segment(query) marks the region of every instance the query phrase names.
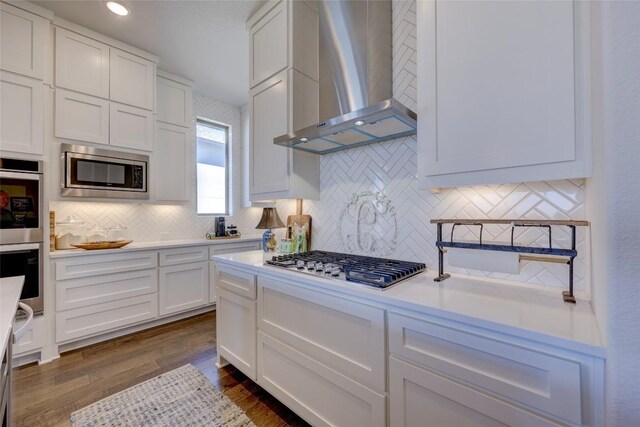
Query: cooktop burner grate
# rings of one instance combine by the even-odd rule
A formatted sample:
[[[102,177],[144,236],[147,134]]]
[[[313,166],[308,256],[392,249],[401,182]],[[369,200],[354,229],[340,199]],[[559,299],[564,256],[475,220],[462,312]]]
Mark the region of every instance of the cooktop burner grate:
[[[270,260],[264,261],[267,264],[283,268],[295,269],[299,272],[360,283],[383,289],[391,286],[403,280],[427,270],[425,264],[412,262],[354,255],[321,251],[311,251],[305,253],[275,256]]]

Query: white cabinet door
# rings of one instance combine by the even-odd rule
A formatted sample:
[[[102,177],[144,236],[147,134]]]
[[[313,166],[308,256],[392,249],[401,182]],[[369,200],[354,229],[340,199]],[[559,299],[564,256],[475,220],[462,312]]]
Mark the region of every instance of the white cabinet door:
[[[389,360],[389,395],[390,425],[396,427],[418,427],[428,425],[454,427],[480,426],[485,427],[502,427],[507,426],[530,427],[557,426],[561,425],[483,393],[430,371],[415,366],[391,356]]]
[[[419,175],[422,182],[434,186],[449,186],[584,177],[588,172],[585,166],[584,135],[580,134],[581,116],[578,90],[582,87],[579,73],[581,46],[576,36],[580,29],[575,17],[583,7],[576,2],[502,2],[457,2],[430,0],[419,5],[418,50],[418,72],[421,83],[418,97]]]
[[[250,86],[252,88],[261,82],[287,67],[288,63],[288,36],[287,1],[281,1],[278,5],[252,25],[249,32],[250,44]]]
[[[156,103],[157,121],[190,128],[193,123],[193,96],[191,87],[159,75],[156,78],[156,95],[157,99]]]
[[[37,154],[43,154],[44,90],[42,82],[29,78],[6,72],[0,72],[0,150],[22,153]]]
[[[73,32],[57,27],[55,37],[55,82],[56,86],[107,99],[109,98],[109,46]]]
[[[135,55],[114,48],[110,48],[110,100],[149,110],[153,110],[154,105],[155,77],[155,64],[152,62]]]
[[[216,326],[217,330],[216,337],[218,354],[232,364],[255,382],[257,373],[256,368],[256,302],[228,291],[222,288],[218,288],[216,311]]]
[[[207,261],[195,263],[175,265],[166,267],[159,268],[159,312],[161,316],[176,313],[195,308],[208,304],[208,280],[209,266]]]
[[[109,144],[109,101],[100,98],[60,89],[56,89],[55,100],[55,136],[57,137],[102,144]]]
[[[127,148],[148,151],[153,151],[153,121],[153,113],[149,110],[142,109],[112,102],[110,104],[110,145]]]
[[[190,151],[193,144],[193,133],[191,129],[157,122],[156,129],[154,156],[155,161],[153,165],[155,179],[153,183],[155,187],[155,199],[165,201],[189,201],[191,178],[189,163],[191,159]]]
[[[16,73],[41,80],[44,78],[44,63],[47,34],[49,22],[43,18],[4,3],[0,3],[0,69]]]
[[[290,149],[280,146],[274,145],[273,139],[288,132],[288,82],[286,70],[256,87],[250,94],[250,195],[258,195],[262,193],[283,192],[288,190],[290,186]]]

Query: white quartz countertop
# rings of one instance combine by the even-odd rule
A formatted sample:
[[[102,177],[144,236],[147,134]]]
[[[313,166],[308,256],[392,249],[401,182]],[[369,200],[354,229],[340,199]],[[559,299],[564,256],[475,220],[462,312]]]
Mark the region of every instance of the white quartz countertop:
[[[60,258],[78,256],[125,252],[128,251],[151,250],[193,246],[208,246],[229,244],[263,240],[261,236],[254,235],[252,236],[243,236],[239,238],[211,240],[202,238],[198,239],[186,239],[174,240],[154,241],[138,242],[134,241],[128,245],[121,248],[113,249],[91,250],[80,249],[62,250],[58,250],[50,252],[50,258]]]
[[[12,332],[12,326],[15,316],[23,286],[24,280],[24,276],[16,276],[14,277],[0,278],[0,348],[1,346],[0,359],[6,350],[5,345],[9,336]]]
[[[578,300],[575,305],[563,302],[561,293],[564,289],[534,286],[461,275],[454,275],[443,282],[434,282],[435,271],[427,271],[385,290],[381,290],[345,281],[329,279],[263,264],[263,259],[266,255],[261,251],[217,255],[213,257],[217,263],[240,267],[245,271],[251,271],[257,274],[299,281],[320,290],[325,289],[377,302],[396,307],[465,323],[477,327],[481,327],[604,358],[605,353],[598,327],[591,305],[588,301]]]

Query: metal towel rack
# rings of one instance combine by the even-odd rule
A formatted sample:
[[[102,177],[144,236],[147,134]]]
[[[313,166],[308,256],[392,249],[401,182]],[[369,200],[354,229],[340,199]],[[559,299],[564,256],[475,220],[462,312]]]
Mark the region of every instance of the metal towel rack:
[[[447,248],[456,248],[510,252],[515,252],[523,254],[536,254],[534,255],[522,255],[520,259],[544,262],[566,263],[569,267],[569,290],[562,293],[564,302],[577,303],[573,293],[574,260],[577,255],[576,244],[576,226],[589,226],[589,221],[559,220],[498,219],[434,219],[430,222],[437,225],[437,241],[439,264],[439,275],[433,280],[441,282],[449,278],[450,274],[444,273],[444,254]],[[547,247],[518,246],[514,244],[514,232],[516,227],[529,227],[544,228],[548,230],[549,243]],[[482,237],[485,224],[504,224],[511,225],[511,245],[501,244],[484,243]],[[568,226],[571,231],[571,249],[557,248],[552,247],[552,226]],[[454,242],[454,230],[459,225],[474,226],[480,226],[479,242]],[[443,240],[443,224],[452,224],[450,241]],[[549,258],[535,255],[553,256],[557,258]],[[556,257],[561,257],[567,259],[560,259]]]

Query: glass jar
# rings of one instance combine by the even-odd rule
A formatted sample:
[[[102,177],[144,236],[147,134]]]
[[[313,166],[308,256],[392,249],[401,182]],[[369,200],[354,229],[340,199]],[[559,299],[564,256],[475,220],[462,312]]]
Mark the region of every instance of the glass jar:
[[[127,227],[118,225],[118,226],[111,227],[107,228],[107,240],[112,241],[118,241],[127,240],[126,237],[126,233]]]
[[[68,216],[65,221],[56,222],[55,227],[55,247],[57,250],[76,249],[72,244],[77,243],[85,243],[87,240],[87,226],[85,222],[77,219],[72,216]]]

